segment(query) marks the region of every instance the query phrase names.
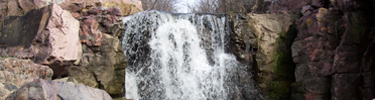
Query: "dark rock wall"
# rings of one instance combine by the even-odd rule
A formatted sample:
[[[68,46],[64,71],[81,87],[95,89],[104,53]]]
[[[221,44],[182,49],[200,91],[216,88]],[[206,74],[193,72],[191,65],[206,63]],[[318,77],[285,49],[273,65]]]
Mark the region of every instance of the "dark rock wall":
[[[294,70],[295,82],[291,85],[292,93],[290,99],[299,100],[313,100],[317,99],[322,100],[327,100],[331,99],[336,100],[358,100],[360,99],[367,100],[375,98],[375,91],[374,58],[374,32],[375,20],[374,13],[375,6],[374,0],[289,0],[279,0],[274,2],[270,7],[270,12],[274,13],[278,13],[286,11],[300,11],[301,17],[296,20],[295,24],[297,31],[297,35],[291,47],[293,61],[296,65],[296,69],[288,69],[290,70]],[[279,62],[282,64],[286,62]]]

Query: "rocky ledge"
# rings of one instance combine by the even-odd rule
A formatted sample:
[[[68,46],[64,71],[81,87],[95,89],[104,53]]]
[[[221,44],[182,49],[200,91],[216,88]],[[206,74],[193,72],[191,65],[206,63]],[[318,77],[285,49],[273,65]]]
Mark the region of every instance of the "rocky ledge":
[[[241,17],[248,22],[246,28],[236,27],[238,36],[235,39],[240,46],[235,47],[240,51],[252,51],[251,55],[245,56],[253,59],[247,59],[247,62],[256,62],[251,64],[255,66],[258,85],[265,99],[280,100],[369,100],[375,98],[375,77],[374,62],[374,52],[375,6],[373,0],[274,0],[269,7],[269,14],[251,14]]]
[[[130,15],[142,10],[140,1],[134,0],[31,0],[0,0],[1,11],[0,20],[1,24],[0,37],[0,99],[12,100],[15,99],[59,99],[76,100],[74,99],[88,100],[103,99],[108,100],[114,98],[124,98],[125,90],[125,69],[126,67],[125,56],[119,42],[119,38],[122,32],[122,17]]]

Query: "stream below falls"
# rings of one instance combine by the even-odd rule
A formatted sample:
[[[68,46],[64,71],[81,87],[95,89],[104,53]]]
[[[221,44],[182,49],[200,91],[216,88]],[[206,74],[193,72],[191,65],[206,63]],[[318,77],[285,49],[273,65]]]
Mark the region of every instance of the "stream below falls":
[[[247,66],[238,62],[231,52],[230,36],[233,32],[229,16],[224,14],[174,14],[156,11],[145,11],[123,18],[125,32],[121,40],[124,51],[127,58],[127,63],[125,84],[126,90],[126,98],[138,100],[230,100],[259,99],[258,93],[254,86],[257,82],[246,82],[254,84],[243,84],[242,80],[239,75],[242,75],[251,79],[251,75],[242,71]]]

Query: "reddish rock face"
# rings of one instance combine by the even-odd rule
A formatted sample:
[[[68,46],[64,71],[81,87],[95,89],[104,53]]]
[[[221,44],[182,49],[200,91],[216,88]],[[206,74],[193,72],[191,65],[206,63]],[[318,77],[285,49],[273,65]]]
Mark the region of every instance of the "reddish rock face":
[[[93,87],[99,88],[104,90],[108,92],[111,96],[121,97],[125,92],[124,74],[126,65],[125,60],[125,56],[121,47],[120,44],[119,38],[122,34],[122,20],[121,13],[120,9],[116,8],[95,8],[83,13],[82,13],[81,17],[78,18],[80,22],[80,32],[79,34],[81,43],[83,44],[83,56],[80,61],[77,65],[73,66],[69,69],[69,75],[80,83]]]
[[[294,72],[296,82],[292,84],[292,99],[299,100],[332,99],[336,100],[371,99],[375,98],[374,94],[375,90],[375,85],[369,83],[374,81],[374,77],[373,73],[375,72],[374,65],[373,53],[369,52],[375,50],[374,45],[375,13],[374,0],[276,0],[271,4],[269,13],[278,13],[286,11],[300,11],[301,17],[295,22],[298,33],[291,48],[293,60],[296,65],[295,74]]]
[[[350,100],[355,99],[371,99],[375,98],[373,94],[375,90],[374,85],[370,85],[369,82],[373,82],[374,78],[372,74],[375,70],[369,66],[373,66],[372,53],[367,52],[374,49],[372,44],[373,38],[370,27],[374,27],[374,23],[370,16],[373,16],[374,9],[373,5],[367,5],[360,1],[348,0],[311,0],[311,4],[307,4],[302,8],[296,7],[288,9],[300,9],[303,16],[296,21],[298,33],[292,46],[293,58],[297,66],[295,73],[296,83],[293,84],[293,88],[300,88],[307,89],[304,91],[294,91],[292,98],[295,99],[301,98],[309,100],[318,99]],[[315,80],[315,82],[310,81],[313,79],[325,79],[323,80]],[[284,1],[281,0],[278,2],[282,3]]]

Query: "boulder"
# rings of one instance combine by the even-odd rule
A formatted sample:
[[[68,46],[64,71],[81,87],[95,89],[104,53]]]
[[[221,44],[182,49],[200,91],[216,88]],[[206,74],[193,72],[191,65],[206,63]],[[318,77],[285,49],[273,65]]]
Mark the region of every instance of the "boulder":
[[[52,69],[46,66],[37,64],[30,60],[26,60],[14,58],[6,58],[0,60],[0,99],[3,100],[10,94],[14,91],[22,86],[31,82],[35,80],[33,79],[38,79],[51,80],[53,73]]]
[[[108,93],[105,92],[105,91],[93,88],[79,84],[78,85],[71,82],[48,81],[40,79],[32,82],[28,84],[23,86],[7,97],[5,100],[17,100],[22,99],[43,100],[112,100]]]
[[[79,39],[79,23],[69,12],[64,10],[57,5],[53,4],[52,5],[39,9],[32,10],[24,16],[14,17],[10,17],[6,18],[3,24],[2,29],[2,33],[0,37],[0,42],[2,47],[0,51],[3,57],[16,57],[33,59],[33,61],[42,64],[47,65],[55,70],[55,78],[65,73],[60,70],[64,70],[66,66],[71,64],[81,58],[82,52],[82,48]],[[56,70],[59,70],[57,73]]]

